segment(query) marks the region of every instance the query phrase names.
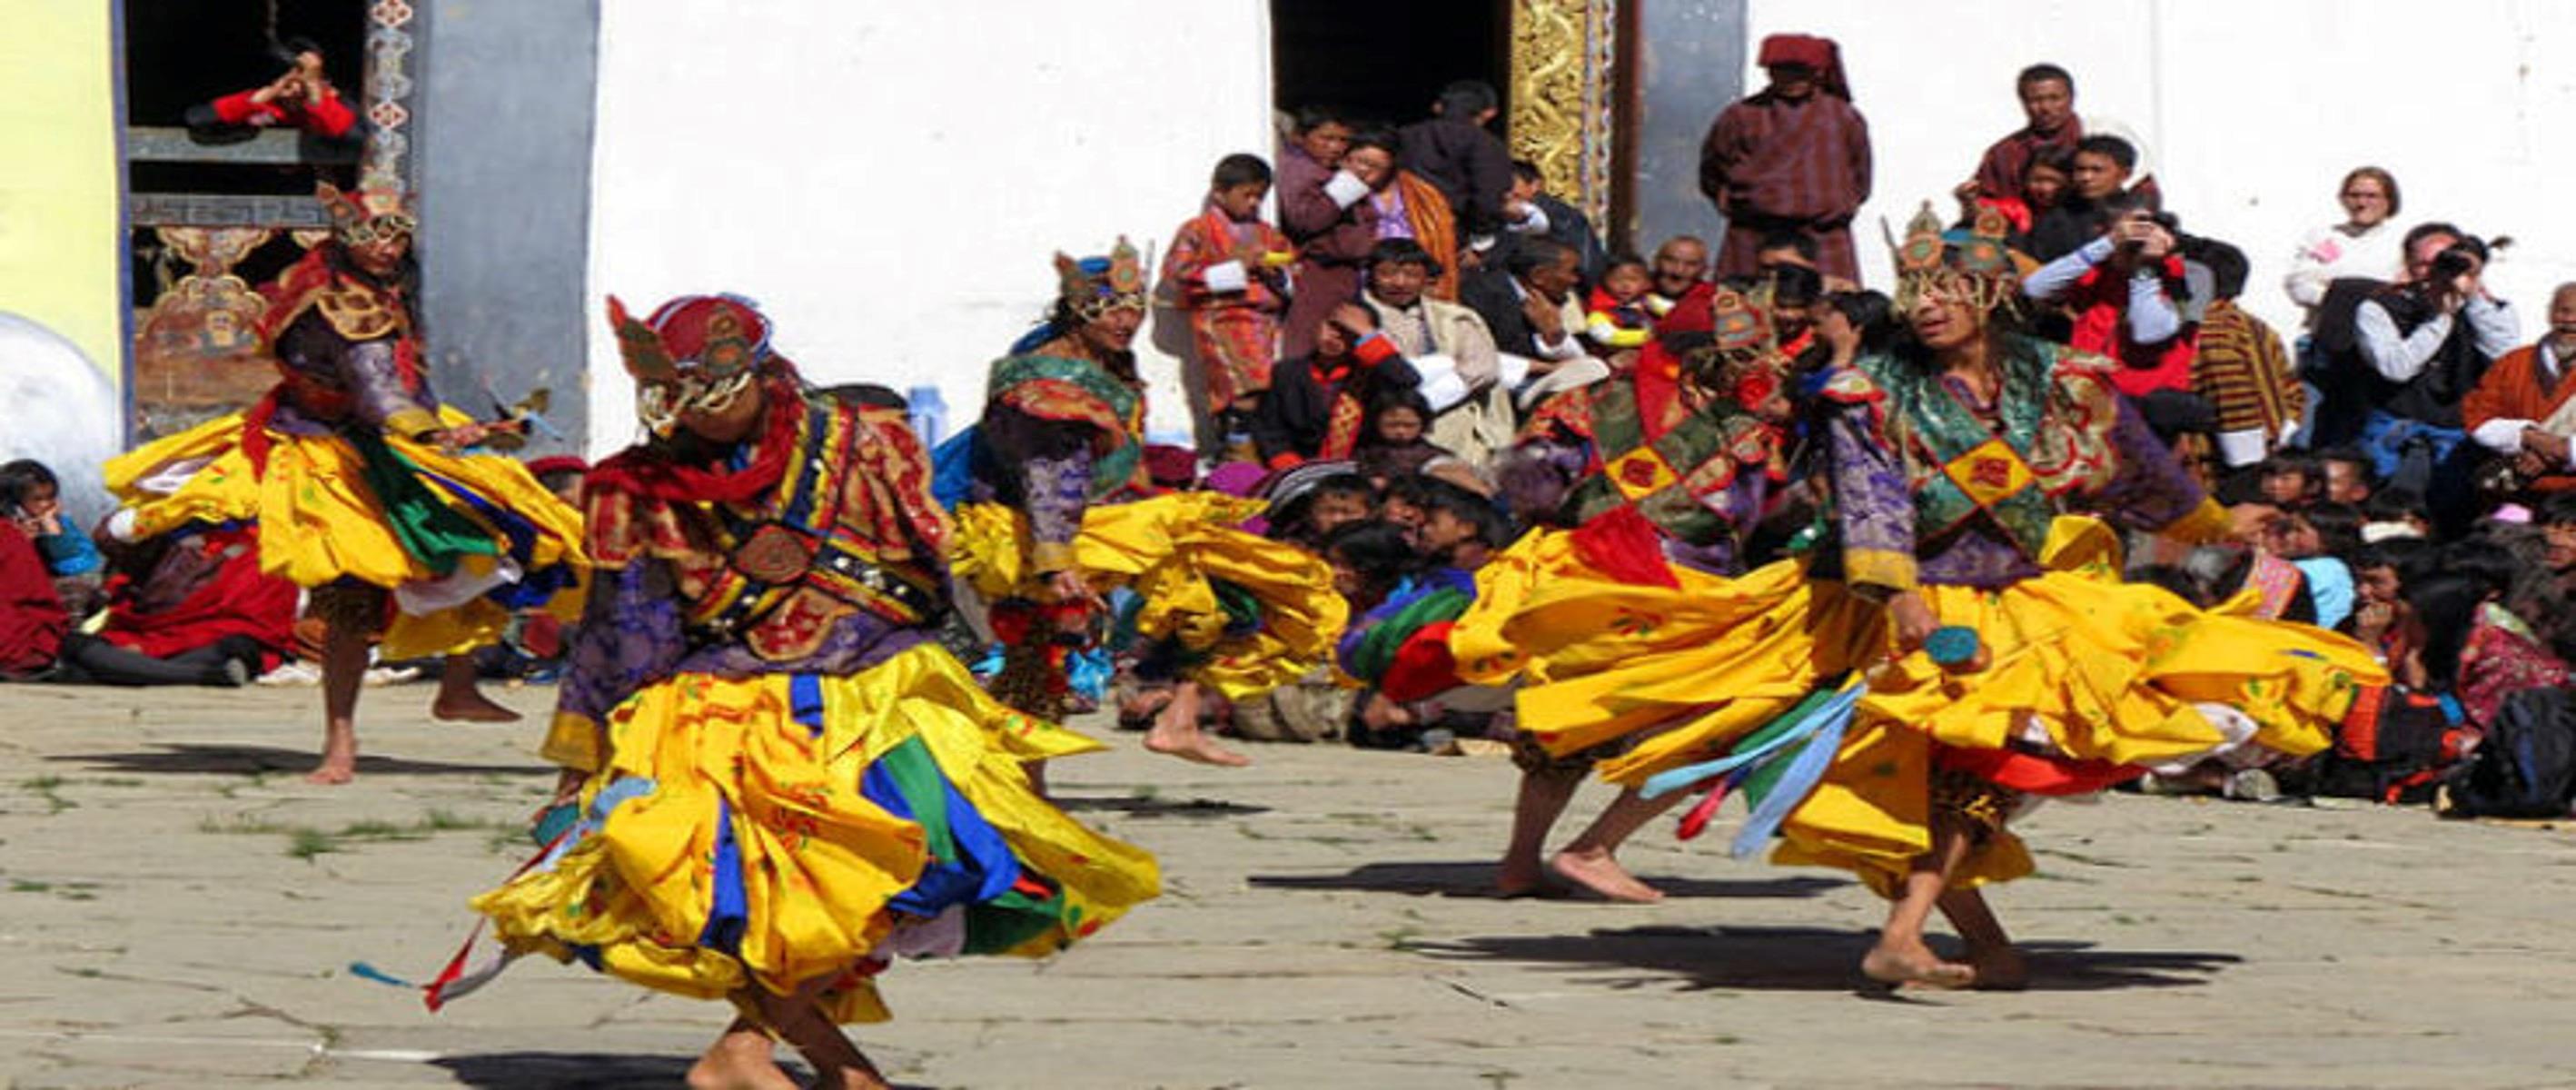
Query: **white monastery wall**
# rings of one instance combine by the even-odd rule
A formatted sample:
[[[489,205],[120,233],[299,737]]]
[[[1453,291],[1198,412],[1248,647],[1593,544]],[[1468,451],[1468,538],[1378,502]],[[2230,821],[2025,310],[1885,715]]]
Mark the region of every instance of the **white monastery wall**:
[[[2517,305],[2527,339],[2544,332],[2548,290],[2576,276],[2576,203],[2564,198],[2576,176],[2576,69],[2554,61],[2576,49],[2576,8],[2543,0],[1956,0],[1936,4],[1859,0],[1750,0],[1750,39],[1777,32],[1815,32],[1838,40],[1877,153],[1874,197],[1856,224],[1866,276],[1876,288],[1888,284],[1887,254],[1876,241],[1882,215],[1899,231],[1922,199],[1953,215],[1949,189],[1970,176],[1986,144],[2023,124],[2011,81],[2022,66],[2045,59],[2076,75],[2078,113],[2116,116],[2153,144],[2160,183],[2186,230],[2225,239],[2246,250],[2253,270],[2245,298],[2250,308],[2289,334],[2297,316],[2278,284],[2304,232],[2342,219],[2335,188],[2349,168],[2372,163],[2393,171],[2401,186],[2403,224],[2445,218],[2481,235],[2511,234],[2518,244],[2490,275],[2491,288]]]
[[[776,346],[818,383],[865,381],[942,389],[950,434],[977,413],[987,364],[1033,324],[1056,290],[1050,255],[1104,253],[1121,232],[1158,263],[1169,232],[1198,210],[1214,160],[1238,149],[1271,157],[1268,5],[1258,0],[1216,2],[1001,0],[922,4],[797,0],[722,5],[666,0],[620,0],[602,5],[589,287],[590,451],[604,454],[635,438],[630,384],[599,312],[612,291],[639,313],[673,294],[725,290],[755,298],[777,325]],[[1153,352],[1151,331],[1138,342],[1154,387],[1154,430],[1187,432],[1174,361]]]

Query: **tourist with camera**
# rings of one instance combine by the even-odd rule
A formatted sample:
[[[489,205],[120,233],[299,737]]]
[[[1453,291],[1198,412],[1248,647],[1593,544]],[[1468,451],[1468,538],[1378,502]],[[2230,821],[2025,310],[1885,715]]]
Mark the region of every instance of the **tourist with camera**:
[[[2519,343],[2519,321],[2510,304],[2488,294],[2481,277],[2490,251],[2486,243],[2448,223],[2434,222],[2413,227],[2403,239],[2404,276],[2357,304],[2353,332],[2364,372],[2359,378],[2369,411],[2360,441],[2392,488],[2410,491],[2432,502],[2437,523],[2468,514],[2456,508],[2473,496],[2474,448],[2463,449],[2466,433],[2460,400],[2479,383],[2493,361]]]
[[[2122,393],[2138,398],[2159,390],[2190,391],[2194,340],[2187,334],[2178,301],[2187,294],[2175,217],[2152,210],[2146,197],[2122,192],[2104,199],[2105,227],[2093,240],[2036,270],[2023,283],[2023,295],[2031,301],[2061,310],[2072,324],[2065,342],[2075,349],[2107,356],[2120,364],[2111,377]]]

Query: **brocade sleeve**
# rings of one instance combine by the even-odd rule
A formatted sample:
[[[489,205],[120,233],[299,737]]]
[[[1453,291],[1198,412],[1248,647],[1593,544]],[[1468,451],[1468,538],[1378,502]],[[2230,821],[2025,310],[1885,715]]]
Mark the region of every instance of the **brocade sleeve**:
[[[2112,481],[2093,497],[2089,505],[2107,519],[2126,528],[2165,533],[2195,541],[2213,540],[2228,531],[2227,518],[2169,448],[2158,439],[2129,399],[2118,398],[2118,413],[2111,436],[2118,464]]]
[[[610,712],[633,693],[669,675],[687,652],[681,608],[669,569],[662,563],[640,559],[621,568],[596,571],[583,616],[569,649],[560,685],[557,711],[542,748],[542,756],[558,764],[591,772],[600,771],[606,756],[603,726]]]
[[[1845,580],[1851,584],[1894,595],[1916,587],[1914,506],[1902,457],[1872,420],[1873,404],[1843,404],[1827,418],[1827,446],[1834,524],[1841,547]]]

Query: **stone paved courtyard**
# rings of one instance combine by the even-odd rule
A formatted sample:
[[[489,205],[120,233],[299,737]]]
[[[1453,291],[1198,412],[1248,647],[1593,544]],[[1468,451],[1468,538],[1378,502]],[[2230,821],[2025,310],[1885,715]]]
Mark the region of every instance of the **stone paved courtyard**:
[[[1085,817],[1162,855],[1168,894],[1059,960],[906,963],[885,984],[897,1021],[861,1029],[861,1041],[903,1085],[927,1087],[2222,1086],[2560,1086],[2576,1084],[2576,854],[2566,831],[2439,822],[2418,811],[2252,805],[2131,797],[2045,809],[2027,823],[2044,872],[2001,892],[1998,904],[2035,956],[2030,993],[1875,996],[1855,988],[1878,903],[1839,876],[1726,860],[1726,827],[1685,848],[1658,821],[1626,853],[1631,865],[1672,894],[1659,906],[1492,900],[1479,894],[1506,828],[1509,762],[1266,745],[1249,771],[1206,770],[1141,753],[1128,735],[1115,752],[1059,765],[1056,793]],[[163,691],[7,687],[0,691],[0,1072],[11,1086],[670,1086],[727,1016],[723,1007],[652,995],[552,963],[524,962],[488,991],[432,1016],[408,993],[352,976],[357,960],[409,976],[433,973],[471,924],[462,902],[525,857],[520,825],[552,780],[532,755],[536,729],[432,725],[423,686],[371,691],[362,715],[369,755],[353,790],[302,785],[317,716],[313,690]],[[1597,786],[1579,799],[1562,838],[1608,796]],[[534,714],[550,690],[498,694]]]

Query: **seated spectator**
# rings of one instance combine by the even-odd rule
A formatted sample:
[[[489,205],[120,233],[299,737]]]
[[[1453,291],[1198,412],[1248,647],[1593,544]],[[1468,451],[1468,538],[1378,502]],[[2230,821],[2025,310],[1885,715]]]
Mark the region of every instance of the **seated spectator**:
[[[1480,461],[1511,441],[1514,416],[1493,339],[1480,315],[1463,305],[1427,297],[1425,288],[1441,273],[1441,262],[1410,239],[1392,239],[1379,242],[1369,258],[1363,302],[1415,371],[1434,410],[1429,433],[1430,441],[1464,458]]]
[[[1579,266],[1584,284],[1598,284],[1606,269],[1607,254],[1591,222],[1579,209],[1545,191],[1543,174],[1535,164],[1525,159],[1511,162],[1514,181],[1506,200],[1505,217],[1510,237],[1541,236],[1576,250],[1580,256]],[[1704,272],[1706,260],[1705,244],[1700,244],[1699,262]]]
[[[2432,532],[2432,525],[2423,500],[2411,492],[2389,490],[2374,492],[2362,506],[2365,518],[2362,534],[2366,543],[2372,543],[2400,539],[2430,539]]]
[[[2326,499],[2333,502],[2359,506],[2366,504],[2372,497],[2375,485],[2369,458],[2350,448],[2333,448],[2318,453],[2318,458],[2326,473]]]
[[[2108,203],[2125,194],[2138,159],[2136,147],[2118,136],[2094,135],[2079,141],[2071,157],[2071,190],[2057,205],[2035,219],[2029,238],[2029,253],[2043,262],[2053,261],[2077,250],[2104,233],[2112,214]],[[2152,209],[2154,201],[2142,193],[2140,205]]]
[[[62,604],[76,620],[90,616],[102,603],[103,560],[97,548],[78,527],[64,518],[59,493],[59,481],[50,468],[35,460],[19,460],[0,466],[0,515],[11,519],[34,544],[42,558]]]
[[[2507,695],[2523,689],[2566,684],[2569,674],[2567,665],[2540,643],[2527,623],[2501,606],[2502,588],[2472,572],[2443,571],[2404,588],[2410,621],[2390,665],[2400,681],[2420,691],[2455,695],[2471,723],[2489,725]],[[2454,566],[2469,558],[2455,555],[2449,559]]]
[[[2321,464],[2315,457],[2301,452],[2285,452],[2264,462],[2261,471],[2261,497],[2263,502],[2285,511],[2303,509],[2324,500],[2326,491],[2326,476]]]
[[[2193,238],[2185,240],[2183,252],[2210,273],[2210,296],[2198,317],[2190,387],[2213,408],[2217,417],[2216,449],[2223,464],[2231,469],[2259,463],[2276,451],[2296,432],[2307,408],[2292,360],[2279,335],[2270,326],[2237,304],[2248,275],[2248,264],[2241,250],[2217,240]]]
[[[1646,260],[1633,254],[1622,254],[1608,260],[1598,285],[1587,298],[1585,333],[1597,351],[1606,354],[1639,348],[1651,339],[1654,317],[1644,302],[1652,284]]]
[[[1825,290],[1836,291],[1858,290],[1858,284],[1842,277],[1826,273],[1819,264],[1822,247],[1813,235],[1801,230],[1782,230],[1764,235],[1754,255],[1757,278],[1771,278],[1784,269],[1796,268],[1814,273]]]
[[[1403,526],[1376,519],[1360,519],[1344,523],[1322,538],[1318,550],[1333,570],[1336,591],[1349,603],[1351,616],[1360,617],[1379,606],[1387,597],[1425,567],[1423,557],[1412,545]]]
[[[1356,459],[1362,474],[1377,482],[1421,473],[1435,460],[1453,457],[1449,452],[1429,441],[1425,432],[1434,408],[1416,389],[1390,389],[1379,393],[1371,404]]]
[[[1374,312],[1353,302],[1337,307],[1317,335],[1312,357],[1284,362],[1273,372],[1272,386],[1255,411],[1250,426],[1253,441],[1265,465],[1284,470],[1314,459],[1339,460],[1352,457],[1362,433],[1366,406],[1381,389],[1413,389],[1421,378],[1401,356],[1397,343],[1378,330]]]
[[[0,681],[18,681],[38,678],[53,670],[70,627],[70,617],[62,605],[35,545],[14,520],[0,520]]]
[[[1514,174],[1509,151],[1489,127],[1499,113],[1499,93],[1486,81],[1470,79],[1450,82],[1432,105],[1433,117],[1405,126],[1398,135],[1401,160],[1408,170],[1443,196],[1455,226],[1446,247],[1425,243],[1435,256],[1454,264],[1491,250],[1504,226],[1508,196],[1514,188]]]
[[[1576,252],[1552,241],[1529,239],[1514,247],[1502,270],[1483,270],[1464,288],[1464,300],[1483,320],[1503,358],[1503,381],[1511,388],[1515,402],[1525,408],[1551,393],[1588,384],[1610,374],[1607,367],[1591,357],[1578,334],[1585,324],[1574,288],[1579,280]]]
[[[301,591],[292,583],[259,569],[257,524],[212,527],[197,525],[136,545],[115,547],[117,572],[108,582],[107,616],[95,636],[73,634],[65,645],[62,668],[51,680],[83,684],[237,686],[278,666],[296,650],[295,628]]]
[[[1298,479],[1297,471],[1283,477],[1274,491],[1267,535],[1275,539],[1292,542],[1320,552],[1321,544],[1342,526],[1374,518],[1375,491],[1367,478],[1342,467],[1308,479]]]
[[[2488,294],[2481,277],[2489,249],[2479,240],[2445,223],[2428,223],[2410,230],[2405,239],[2406,280],[2375,292],[2357,305],[2353,319],[2359,359],[2366,369],[2357,377],[2368,412],[2360,438],[2379,478],[2432,501],[2436,524],[2458,525],[2472,500],[2473,452],[2462,452],[2467,437],[2460,403],[2495,360],[2517,347],[2520,326],[2511,305]]]
[[[2512,464],[2515,493],[2529,499],[2538,495],[2576,492],[2576,451],[2571,451],[2571,437],[2576,437],[2576,382],[2567,381],[2576,368],[2576,281],[2556,287],[2549,310],[2550,330],[2536,344],[2517,347],[2498,358],[2459,403],[2463,425],[2481,445]]]
[[[2285,291],[2303,312],[2302,330],[2314,330],[2330,284],[2339,279],[2395,280],[2403,270],[2394,217],[2402,208],[2398,187],[2389,171],[2366,165],[2346,174],[2337,196],[2347,216],[2344,222],[2312,230],[2300,243],[2284,281]]]
[[[2184,294],[2182,264],[2170,221],[2161,219],[2133,197],[2109,198],[2103,206],[2109,217],[2100,236],[2033,272],[2022,285],[2025,297],[2058,306],[2072,315],[2068,345],[2107,356],[2121,365],[2113,375],[2113,385],[2134,398],[2159,390],[2189,391],[2194,337],[2188,336],[2176,300]]]
[[[230,94],[187,110],[185,122],[199,132],[219,132],[225,128],[248,129],[289,126],[331,141],[349,139],[357,132],[357,115],[339,94],[324,72],[324,57],[318,46],[303,38],[288,39],[280,49],[288,68],[266,86]]]
[[[1650,314],[1659,321],[1695,288],[1705,283],[1709,267],[1707,243],[1696,236],[1680,235],[1667,240],[1658,247],[1653,255],[1651,290],[1643,301]]]

